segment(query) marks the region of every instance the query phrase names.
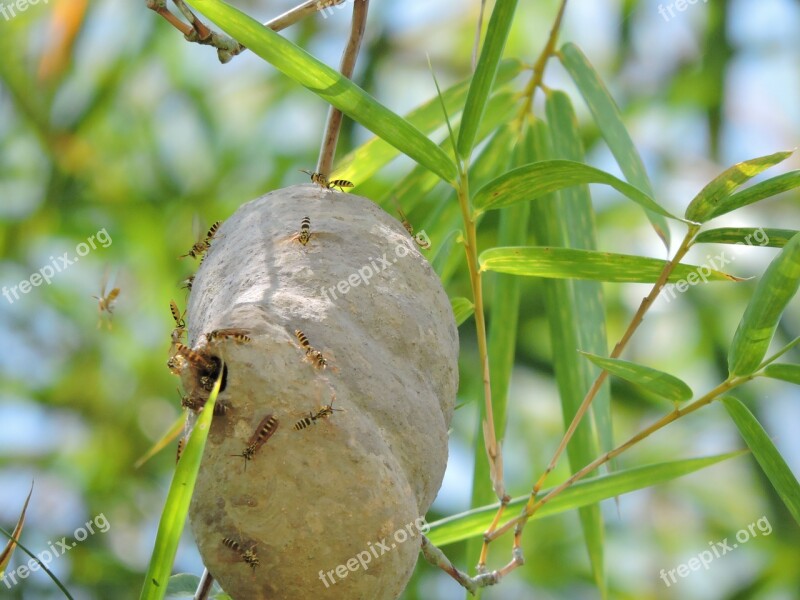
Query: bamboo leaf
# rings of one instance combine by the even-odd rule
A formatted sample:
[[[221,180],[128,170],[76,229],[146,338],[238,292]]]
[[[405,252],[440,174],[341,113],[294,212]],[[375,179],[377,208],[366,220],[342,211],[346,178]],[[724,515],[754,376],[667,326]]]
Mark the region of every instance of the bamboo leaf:
[[[21,543],[20,538],[24,524],[25,516],[32,493],[33,489],[33,482],[31,488],[25,502],[16,526],[13,532],[9,532],[0,526],[0,533],[9,538],[9,542],[0,556],[0,577],[3,577],[5,569],[9,563],[15,549],[17,547],[31,559],[29,563],[33,562],[46,573],[68,600],[73,600],[73,597],[62,583],[40,558],[32,553],[26,546]],[[9,582],[5,582],[7,586]]]
[[[33,490],[33,483],[23,505],[18,521],[12,533],[12,536],[6,546],[0,554],[0,578],[2,578],[17,545],[16,539],[18,540],[23,530],[26,513]]]
[[[604,302],[601,284],[591,281],[567,281],[545,280],[543,287],[552,347],[553,363],[561,402],[562,418],[565,429],[571,424],[599,370],[587,362],[576,360],[575,348],[586,348],[597,353],[607,352]],[[596,248],[595,218],[588,186],[578,186],[562,190],[549,201],[526,203],[534,209],[533,221],[536,238],[552,245],[589,250]],[[547,132],[541,127],[533,129],[530,142],[534,160],[541,157],[569,160],[579,164],[586,158],[576,116],[569,97],[561,91],[548,92],[545,109],[550,129],[549,145],[538,137]],[[613,445],[611,428],[609,383],[605,383],[565,449],[573,472],[601,453]],[[584,541],[590,561],[594,578],[603,598],[607,597],[604,552],[605,527],[599,505],[581,507],[579,514]]]
[[[558,247],[510,247],[506,248],[491,248],[481,253],[479,260],[482,271],[493,271],[519,275],[561,279],[581,279],[610,282],[626,282],[653,283],[658,280],[667,261],[653,258]],[[739,278],[717,271],[686,264],[678,264],[667,281],[673,282],[685,279],[693,273],[696,278],[702,268],[708,281],[742,281]]]
[[[159,524],[157,536],[144,583],[140,595],[140,600],[162,600],[166,592],[178,544],[183,531],[213,415],[213,410],[218,396],[224,369],[223,365],[209,398],[201,412],[190,435],[181,458],[176,467]]]
[[[497,0],[487,27],[484,44],[473,76],[463,113],[462,121],[458,136],[457,147],[457,153],[463,159],[468,159],[474,146],[479,126],[486,108],[487,101],[494,83],[500,61],[510,30],[517,4],[517,0]]]
[[[608,173],[576,161],[556,159],[537,162],[514,169],[489,182],[476,193],[472,203],[477,214],[512,205],[519,202],[533,200],[552,192],[592,183],[605,184],[615,189],[644,208],[673,219],[677,219],[656,203],[648,194]]]
[[[800,287],[800,234],[796,234],[770,264],[758,284],[735,333],[728,355],[728,367],[731,375],[749,375],[755,371],[764,358],[783,312]]]
[[[744,451],[699,458],[678,460],[639,467],[593,478],[577,482],[543,506],[531,517],[535,520],[548,517],[638,490],[662,484],[734,457],[741,456]],[[500,504],[494,504],[474,509],[430,523],[431,529],[427,536],[437,547],[458,542],[477,536],[481,536],[493,519]],[[513,498],[508,508],[521,507],[528,501],[529,495]],[[550,490],[543,490],[540,495],[545,496]],[[509,510],[507,514],[514,514],[518,511]]]
[[[781,152],[741,162],[729,168],[705,186],[691,202],[687,208],[685,214],[686,219],[695,222],[702,223],[718,215],[729,211],[724,209],[729,205],[731,196],[735,189],[756,175],[788,158],[793,152]]]
[[[764,370],[764,376],[775,379],[781,380],[800,385],[800,365],[779,363],[768,365]]]
[[[735,398],[731,397],[724,397],[722,402],[739,430],[742,437],[776,491],[797,523],[800,524],[800,484],[775,446],[761,425],[745,405]]]
[[[474,304],[469,299],[462,297],[456,297],[451,299],[451,303],[457,327],[465,322],[474,312]]]
[[[288,40],[262,25],[237,9],[219,0],[186,0],[190,5],[216,24],[225,32],[290,78],[308,89],[333,106],[448,182],[454,182],[457,176],[455,164],[438,146],[422,134],[419,130],[387,108],[349,80]]]
[[[159,452],[171,442],[179,436],[182,430],[186,419],[184,415],[180,415],[165,433],[143,456],[138,459],[134,465],[135,470],[139,468]]]
[[[651,197],[655,195],[644,165],[622,120],[619,108],[596,71],[581,50],[572,43],[566,43],[560,50],[559,57],[593,115],[594,121],[626,178],[630,183]],[[668,224],[663,215],[647,210],[647,215],[657,233],[662,238],[668,250],[670,239]]]
[[[584,356],[603,369],[616,376],[641,386],[652,393],[674,402],[684,402],[692,398],[693,392],[687,384],[678,378],[664,372],[628,361],[600,356],[581,351]]]
[[[400,153],[397,149],[379,137],[374,137],[344,156],[332,174],[330,179],[343,179],[353,181],[363,181],[370,178],[381,168],[387,164]],[[405,120],[425,134],[430,134],[443,125],[444,117],[439,99],[435,97],[403,117]],[[467,93],[469,80],[465,80],[442,92],[442,100],[448,113],[454,116],[460,111]],[[500,63],[494,88],[496,90],[516,77],[522,70],[522,63],[514,59],[507,59]]]
[[[795,170],[763,181],[729,196],[712,211],[710,218],[715,218],[737,209],[790,190],[800,187],[800,170]]]
[[[763,246],[781,248],[785,246],[791,238],[799,232],[795,230],[768,228],[741,228],[729,227],[709,230],[702,232],[695,238],[694,243],[714,243]]]

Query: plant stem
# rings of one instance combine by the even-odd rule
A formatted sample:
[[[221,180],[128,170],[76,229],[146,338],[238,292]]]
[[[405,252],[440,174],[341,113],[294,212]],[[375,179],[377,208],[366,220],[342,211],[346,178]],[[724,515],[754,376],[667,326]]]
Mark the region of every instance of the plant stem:
[[[357,57],[360,49],[365,30],[369,0],[354,0],[353,13],[350,36],[342,56],[340,67],[340,72],[349,79],[353,74]],[[316,171],[327,177],[331,172],[343,116],[340,110],[330,107]]]
[[[551,29],[547,43],[533,66],[533,73],[523,93],[525,100],[517,119],[521,129],[525,121],[525,117],[531,112],[532,108],[533,99],[536,89],[542,85],[546,65],[549,58],[555,54],[558,36],[567,4],[567,0],[562,0],[558,13]]]
[[[690,226],[689,230],[672,260],[664,266],[662,272],[650,292],[642,301],[627,329],[610,354],[610,358],[618,358],[643,320],[646,313],[657,298],[671,274],[691,247],[691,243],[698,231],[699,226]],[[602,385],[608,376],[608,371],[602,370],[591,386],[563,437],[551,461],[545,471],[535,485],[532,492],[534,496],[539,492],[546,479],[556,466],[560,457]]]
[[[465,168],[460,174],[457,192],[466,234],[466,238],[464,244],[473,297],[477,339],[482,371],[485,405],[485,419],[483,423],[483,430],[485,446],[489,463],[493,489],[504,507],[510,499],[505,492],[503,480],[503,467],[501,450],[498,448],[493,412],[484,306],[481,271],[478,264],[476,222],[471,212],[469,197],[468,177]]]
[[[604,454],[582,468],[562,483],[550,491],[543,497],[537,501],[532,493],[521,515],[506,523],[493,534],[492,539],[500,536],[512,527],[520,525],[526,521],[541,507],[576,482],[599,467],[648,437],[655,432],[680,418],[692,413],[709,404],[721,395],[736,387],[752,379],[757,375],[751,375],[727,379],[702,397],[683,408],[674,410],[612,450]]]

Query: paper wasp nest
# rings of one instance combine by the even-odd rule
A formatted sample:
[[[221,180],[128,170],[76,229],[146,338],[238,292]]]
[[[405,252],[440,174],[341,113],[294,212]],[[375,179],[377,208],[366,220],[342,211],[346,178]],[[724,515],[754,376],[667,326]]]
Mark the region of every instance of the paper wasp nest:
[[[395,599],[402,592],[416,563],[425,513],[439,489],[447,461],[447,434],[457,388],[458,336],[450,304],[435,273],[402,226],[371,201],[309,184],[274,191],[243,206],[220,227],[194,279],[187,314],[190,348],[181,376],[187,394],[202,403],[223,360],[225,365],[224,388],[219,398],[225,412],[214,416],[191,507],[190,520],[204,563],[226,592],[236,600],[281,599]],[[308,217],[310,239],[300,234],[304,217]]]

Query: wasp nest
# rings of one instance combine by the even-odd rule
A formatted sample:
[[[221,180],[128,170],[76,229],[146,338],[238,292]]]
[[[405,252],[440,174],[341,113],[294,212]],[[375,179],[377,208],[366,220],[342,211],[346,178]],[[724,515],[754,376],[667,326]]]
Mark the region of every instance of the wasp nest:
[[[396,599],[404,588],[417,560],[425,515],[439,488],[447,462],[447,433],[457,387],[457,331],[449,301],[435,273],[401,225],[369,200],[309,184],[274,191],[241,207],[216,233],[193,282],[188,306],[189,346],[180,346],[171,364],[181,375],[190,409],[201,407],[221,368],[223,383],[191,506],[190,521],[204,564],[234,600],[282,599]]]

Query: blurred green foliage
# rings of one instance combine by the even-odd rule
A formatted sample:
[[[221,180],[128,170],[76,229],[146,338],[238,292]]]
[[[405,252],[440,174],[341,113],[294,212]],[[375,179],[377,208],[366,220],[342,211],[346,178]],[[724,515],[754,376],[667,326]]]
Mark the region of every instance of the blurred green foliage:
[[[241,204],[265,192],[307,179],[296,170],[314,166],[327,106],[248,52],[221,66],[212,49],[189,44],[141,3],[50,0],[0,22],[0,285],[12,287],[104,230],[111,239],[13,302],[0,298],[0,331],[6,342],[0,360],[0,523],[15,524],[32,478],[37,481],[23,536],[27,547],[41,550],[102,513],[111,525],[108,533],[92,535],[50,566],[77,598],[133,598],[141,587],[175,460],[167,449],[139,469],[132,467],[180,414],[174,379],[165,367],[170,341],[169,299],[184,305],[180,284],[194,269],[190,260],[176,260],[193,245],[195,216],[206,224],[227,217]],[[696,3],[664,20],[653,1],[610,1],[569,5],[561,40],[575,42],[600,72],[622,110],[663,207],[679,215],[700,188],[733,162],[798,145],[800,93],[789,84],[796,71],[797,40],[788,32],[800,19],[798,2],[768,2],[761,9],[738,2]],[[800,530],[750,456],[602,505],[606,526],[605,559],[610,598],[800,599]],[[443,89],[468,76],[478,4],[375,1],[355,81],[398,114],[435,95],[424,52],[428,52]],[[504,448],[509,494],[524,495],[547,464],[563,432],[542,281],[523,277],[518,285],[519,309]],[[655,306],[625,357],[678,375],[694,389],[708,389],[727,375],[727,350],[755,282],[699,286]],[[403,158],[367,178],[348,172],[359,193],[381,201],[389,212],[395,195],[413,224],[433,239],[433,262],[451,297],[472,297],[457,234],[460,215],[451,190]],[[524,545],[527,563],[483,598],[599,598],[575,511],[528,525]],[[459,330],[462,338],[460,404],[453,424],[450,471],[428,522],[472,507],[471,474],[481,443],[478,418],[482,392],[473,320],[469,317]],[[743,446],[724,409],[715,406],[693,415],[618,459],[626,467],[724,452]],[[638,207],[593,187],[599,250],[664,258],[663,246]],[[787,383],[764,381],[736,392],[764,425],[796,474],[800,467],[798,390]],[[520,3],[504,54],[531,64],[545,43],[557,2]],[[637,432],[665,412],[658,397],[616,378],[610,392],[617,441]],[[668,588],[658,576],[763,517],[768,516],[772,533],[755,537],[730,556]],[[347,10],[336,10],[330,18],[309,18],[285,34],[330,64],[335,64],[347,31]],[[800,228],[796,190],[774,200],[745,208],[717,226]],[[571,92],[588,163],[615,172],[598,127],[555,60],[545,82]],[[646,288],[632,284],[604,284],[608,339],[619,339]],[[724,249],[739,259],[729,270],[742,277],[760,276],[775,251],[702,245],[686,260],[697,265]],[[508,143],[494,137],[478,147],[471,169],[474,191],[512,161]],[[404,598],[462,598],[464,593],[448,577],[421,562]],[[96,303],[106,271],[120,291],[111,329],[99,328]],[[60,598],[50,580],[40,573],[0,593],[13,598]],[[477,243],[489,249],[510,233],[495,210],[484,215]],[[516,108],[510,93],[486,110],[483,140]],[[460,568],[473,570],[476,545],[464,542],[444,548]],[[178,553],[176,571],[203,571],[188,534]],[[340,156],[364,143],[369,134],[347,121],[340,142]],[[785,344],[800,330],[800,309],[792,304],[776,335]],[[264,21],[290,7],[247,3],[240,7]],[[493,543],[490,568],[502,566],[510,555],[510,539]],[[487,315],[506,298],[487,293]],[[563,460],[551,482],[569,475]],[[489,275],[488,289],[506,276]],[[445,140],[443,127],[431,137]]]

